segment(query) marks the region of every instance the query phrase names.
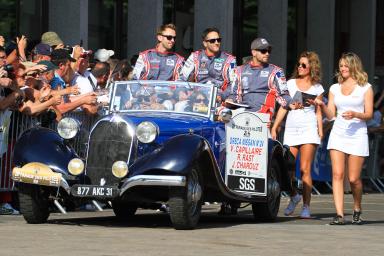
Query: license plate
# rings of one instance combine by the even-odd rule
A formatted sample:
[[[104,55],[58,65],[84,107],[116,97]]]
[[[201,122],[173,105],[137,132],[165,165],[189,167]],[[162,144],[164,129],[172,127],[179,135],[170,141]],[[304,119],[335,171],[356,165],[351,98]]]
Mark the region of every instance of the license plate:
[[[86,185],[74,185],[71,189],[71,193],[73,196],[82,197],[90,197],[113,198],[118,196],[119,194],[119,189],[115,187],[110,186],[106,186]]]
[[[265,193],[265,179],[249,177],[241,176],[228,175],[228,187],[231,189],[238,191],[253,193]]]

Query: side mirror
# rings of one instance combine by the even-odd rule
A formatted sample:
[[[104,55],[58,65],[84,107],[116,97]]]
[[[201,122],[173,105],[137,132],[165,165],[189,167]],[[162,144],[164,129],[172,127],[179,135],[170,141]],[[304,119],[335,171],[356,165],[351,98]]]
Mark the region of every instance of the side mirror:
[[[229,122],[231,120],[232,116],[232,111],[230,109],[226,108],[225,108],[220,112],[219,116],[219,120],[225,123]]]

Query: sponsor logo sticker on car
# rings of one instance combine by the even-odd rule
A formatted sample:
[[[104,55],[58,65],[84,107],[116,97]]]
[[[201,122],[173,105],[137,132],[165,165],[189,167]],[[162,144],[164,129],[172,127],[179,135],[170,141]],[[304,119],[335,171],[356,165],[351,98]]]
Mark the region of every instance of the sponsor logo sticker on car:
[[[226,173],[225,180],[228,187],[234,191],[258,195],[266,195],[267,154],[268,146],[267,124],[258,116],[261,115],[249,112],[242,112],[242,113],[235,115],[230,122],[226,124],[226,155]]]

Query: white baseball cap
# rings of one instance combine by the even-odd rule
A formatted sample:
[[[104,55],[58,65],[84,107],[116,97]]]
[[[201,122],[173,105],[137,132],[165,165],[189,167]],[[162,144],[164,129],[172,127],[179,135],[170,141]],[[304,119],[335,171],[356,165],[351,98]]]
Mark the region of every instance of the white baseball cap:
[[[113,50],[109,50],[102,48],[104,49],[99,49],[95,52],[94,57],[96,59],[102,62],[106,62],[110,57],[114,55],[114,51]]]

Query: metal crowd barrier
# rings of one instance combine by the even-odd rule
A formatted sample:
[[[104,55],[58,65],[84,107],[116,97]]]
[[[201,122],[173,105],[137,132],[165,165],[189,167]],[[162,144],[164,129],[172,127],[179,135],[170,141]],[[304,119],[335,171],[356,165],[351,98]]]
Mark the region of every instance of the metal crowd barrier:
[[[0,138],[1,138],[0,145],[1,150],[0,167],[0,191],[13,191],[15,190],[13,181],[11,180],[11,176],[13,157],[14,144],[22,133],[28,129],[37,126],[43,126],[51,129],[56,130],[57,124],[56,120],[47,120],[47,116],[43,114],[35,117],[24,115],[14,110],[6,120],[1,119]],[[76,112],[70,112],[62,117],[76,117],[82,124],[82,129],[80,135],[71,142],[74,149],[78,152],[80,157],[85,158],[86,150],[86,144],[90,130],[94,122],[97,120],[98,116],[90,116],[81,111]],[[0,114],[3,116],[4,112]]]
[[[57,122],[53,121],[47,124],[44,115],[33,117],[25,115],[15,111],[10,115],[9,119],[1,118],[0,135],[0,147],[2,155],[0,159],[0,191],[14,191],[14,185],[11,176],[14,145],[17,139],[23,132],[32,127],[41,125],[45,123],[46,127],[56,130]],[[369,180],[378,191],[383,192],[384,188],[383,180],[384,178],[384,173],[380,168],[379,163],[382,159],[380,148],[384,141],[384,129],[377,129],[369,134],[370,155],[365,161],[362,173],[362,177]],[[331,165],[328,151],[326,148],[329,132],[328,132],[316,152],[312,166],[311,173],[314,181],[320,181],[325,182],[331,187],[329,184],[332,178],[331,171]],[[72,141],[72,145],[81,158],[86,158],[86,145],[90,130],[93,125],[99,116],[90,116],[81,111],[75,111],[64,115],[63,117],[76,117],[82,124],[81,134],[76,139]],[[284,128],[282,128],[278,135],[278,141],[283,142]],[[300,171],[298,167],[296,173],[297,178],[300,178]],[[315,187],[314,189],[315,193],[319,193]]]

